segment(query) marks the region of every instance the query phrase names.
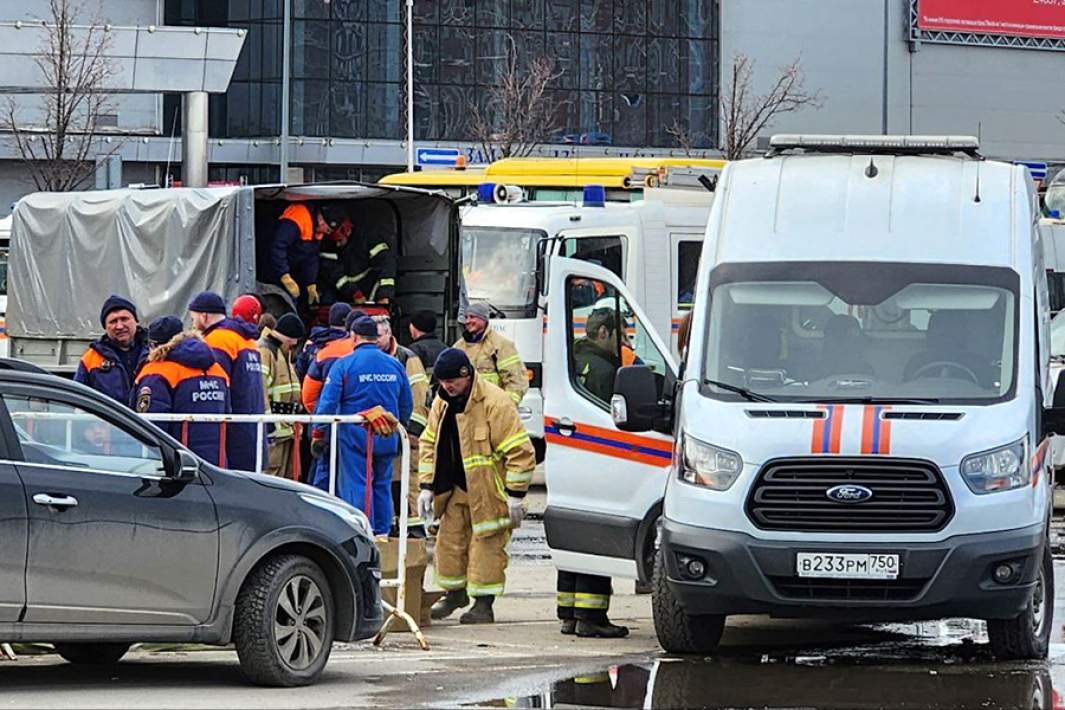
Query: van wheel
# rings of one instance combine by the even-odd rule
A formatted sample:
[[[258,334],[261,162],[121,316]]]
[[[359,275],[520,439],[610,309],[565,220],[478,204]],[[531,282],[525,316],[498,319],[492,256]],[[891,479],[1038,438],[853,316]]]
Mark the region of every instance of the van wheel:
[[[665,551],[661,547],[656,553],[653,580],[652,602],[653,618],[658,640],[663,649],[669,653],[692,654],[710,654],[718,647],[725,625],[725,616],[713,614],[692,615],[685,613],[678,601],[669,589],[664,558]]]
[[[132,644],[126,643],[67,643],[53,643],[53,647],[62,658],[70,663],[80,665],[112,665],[118,662],[128,651]]]
[[[1048,543],[1044,547],[1038,577],[1026,610],[1013,619],[999,620],[987,620],[988,634],[993,655],[1000,660],[1018,660],[1043,659],[1047,657],[1052,627],[1055,589],[1054,582],[1053,560]]]
[[[334,635],[334,602],[327,578],[314,562],[299,555],[281,555],[261,563],[246,580],[237,598],[233,634],[242,670],[247,679],[257,685],[286,687],[308,685],[317,681],[328,660]]]

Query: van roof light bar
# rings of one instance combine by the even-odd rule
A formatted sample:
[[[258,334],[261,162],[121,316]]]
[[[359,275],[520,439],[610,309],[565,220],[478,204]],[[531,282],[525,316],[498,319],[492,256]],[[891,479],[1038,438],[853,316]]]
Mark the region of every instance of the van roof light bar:
[[[820,135],[780,134],[770,138],[770,148],[765,157],[773,157],[786,151],[799,150],[809,153],[879,154],[896,155],[951,155],[960,153],[975,158],[982,158],[979,152],[979,141],[975,136],[919,135]]]

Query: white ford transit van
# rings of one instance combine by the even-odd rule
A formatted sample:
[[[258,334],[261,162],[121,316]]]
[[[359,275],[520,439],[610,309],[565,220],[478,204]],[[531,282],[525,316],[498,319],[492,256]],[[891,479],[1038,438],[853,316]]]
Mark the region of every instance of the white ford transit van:
[[[986,619],[993,652],[1000,658],[1045,658],[1052,625],[1054,585],[1048,538],[1052,487],[1047,436],[1063,428],[1049,372],[1048,298],[1035,195],[1022,167],[982,160],[975,139],[962,137],[776,136],[766,157],[731,163],[723,170],[699,266],[689,349],[677,376],[662,358],[618,370],[610,406],[617,433],[599,432],[599,437],[673,439],[655,553],[654,617],[659,641],[670,652],[709,652],[716,647],[728,615],[755,614],[861,622],[966,617]],[[592,540],[604,516],[592,512],[581,533]],[[626,322],[621,332],[640,334],[639,325]],[[640,318],[619,308],[618,321]]]

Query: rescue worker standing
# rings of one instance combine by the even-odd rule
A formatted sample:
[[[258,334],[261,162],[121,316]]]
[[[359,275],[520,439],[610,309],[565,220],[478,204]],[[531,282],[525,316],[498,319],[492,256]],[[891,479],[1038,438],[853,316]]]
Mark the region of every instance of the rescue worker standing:
[[[464,351],[480,376],[486,381],[503,389],[515,405],[519,404],[528,388],[528,380],[524,364],[513,343],[509,339],[488,327],[490,314],[489,308],[485,303],[471,303],[466,309],[463,335],[454,347]],[[441,378],[433,372],[436,380]]]
[[[602,576],[559,570],[557,574],[557,616],[561,621],[561,634],[603,638],[620,638],[628,635],[628,628],[610,623],[607,615],[612,593],[611,578]],[[611,401],[616,373],[620,365],[620,349],[623,342],[619,339],[615,311],[604,308],[593,310],[586,320],[586,336],[574,344],[574,357],[578,382],[593,396],[605,404]]]
[[[112,295],[104,302],[100,315],[100,322],[106,333],[90,345],[81,358],[73,380],[79,382],[128,406],[138,370],[148,356],[148,337],[146,331],[139,326],[135,305],[121,296]]]
[[[447,346],[443,341],[436,337],[436,328],[437,324],[435,312],[429,310],[423,310],[415,313],[411,318],[409,325],[409,330],[412,340],[409,349],[418,355],[428,376],[432,378],[433,367],[438,356]]]
[[[346,325],[347,318],[351,311],[351,307],[342,303],[334,303],[329,310],[327,326],[313,326],[310,331],[308,339],[295,361],[295,367],[300,380],[302,382],[316,358],[317,353],[330,342],[340,339],[348,339],[350,335],[347,330]]]
[[[235,414],[262,414],[266,411],[262,383],[262,366],[255,338],[258,334],[256,327],[240,320],[226,318],[225,302],[217,293],[203,292],[193,298],[189,306],[193,327],[201,333],[205,341],[213,350],[216,360],[229,377],[231,410]],[[230,468],[254,471],[259,450],[265,448],[265,442],[258,442],[256,424],[242,423],[229,425],[226,430],[226,465]]]
[[[436,583],[447,592],[431,609],[432,619],[442,619],[468,604],[471,596],[475,605],[460,617],[460,624],[494,623],[493,599],[503,593],[508,556],[506,551],[511,529],[519,527],[525,514],[524,499],[535,468],[535,452],[510,397],[477,373],[465,352],[454,348],[443,350],[433,368],[440,386],[420,441],[419,456],[420,491],[418,500],[419,516],[430,522],[436,513],[441,519],[435,554]]]
[[[419,488],[417,472],[418,466],[417,462],[418,440],[427,422],[429,403],[429,381],[421,362],[414,352],[398,344],[392,332],[390,321],[386,315],[373,317],[378,327],[378,348],[395,358],[404,366],[410,386],[413,403],[413,407],[407,427],[407,432],[412,453],[408,472],[400,471],[398,460],[394,468],[393,483],[401,482],[401,476],[407,475],[409,481],[407,511],[402,512],[402,501],[397,501],[396,509],[398,514],[407,514],[409,525],[420,525],[424,523],[418,515],[417,502]],[[401,489],[395,486],[394,495]]]
[[[215,360],[212,350],[197,333],[184,333],[181,321],[174,316],[164,316],[151,322],[148,331],[152,347],[148,360],[138,376],[133,405],[139,413],[212,414],[224,414],[229,412],[229,377]],[[203,460],[222,466],[224,453],[221,448],[220,423],[205,423],[159,422],[158,426],[183,443]]]
[[[293,415],[302,413],[302,404],[300,396],[300,384],[290,357],[292,351],[305,334],[303,322],[294,313],[287,313],[280,318],[273,329],[268,328],[263,331],[258,342],[258,347],[263,369],[263,385],[267,414]],[[284,476],[291,472],[294,453],[295,435],[293,425],[289,423],[275,423],[270,426],[268,461],[266,471],[269,475]]]
[[[323,237],[338,226],[342,217],[341,209],[328,203],[317,205],[297,201],[285,209],[278,221],[271,247],[271,263],[277,280],[293,299],[305,298],[304,302],[309,305],[316,305],[319,299],[317,284],[320,244]]]
[[[388,204],[371,200],[360,203],[360,224],[370,225],[352,233],[347,245],[339,252],[343,276],[337,281],[336,286],[340,299],[348,303],[370,302],[387,305],[394,298],[397,264],[395,246],[396,225],[394,212]]]
[[[403,365],[377,348],[377,324],[368,316],[362,315],[353,319],[354,348],[351,354],[337,361],[329,371],[316,411],[320,415],[336,415],[359,414],[365,417],[374,433],[369,435],[366,427],[358,425],[344,425],[339,428],[337,494],[350,504],[363,510],[371,520],[375,535],[387,535],[392,528],[393,508],[391,491],[392,463],[398,450],[397,423],[408,421],[412,410],[410,387]],[[314,427],[312,438],[312,451],[317,458],[326,453],[325,436],[327,425]],[[371,502],[367,507],[367,436],[373,436]],[[325,474],[317,477],[314,485],[328,491],[328,465],[317,469]]]

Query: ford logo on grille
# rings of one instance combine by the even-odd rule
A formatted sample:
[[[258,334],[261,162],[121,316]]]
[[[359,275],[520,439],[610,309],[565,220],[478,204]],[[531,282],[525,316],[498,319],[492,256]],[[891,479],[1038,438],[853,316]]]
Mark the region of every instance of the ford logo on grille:
[[[833,487],[826,491],[827,498],[835,502],[846,504],[852,504],[861,503],[870,500],[874,495],[872,490],[860,485],[846,484]]]

